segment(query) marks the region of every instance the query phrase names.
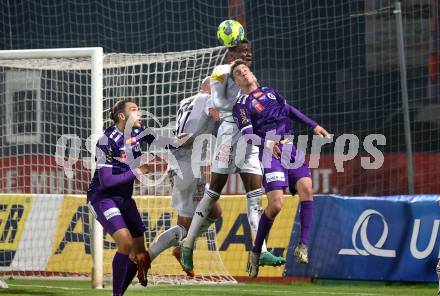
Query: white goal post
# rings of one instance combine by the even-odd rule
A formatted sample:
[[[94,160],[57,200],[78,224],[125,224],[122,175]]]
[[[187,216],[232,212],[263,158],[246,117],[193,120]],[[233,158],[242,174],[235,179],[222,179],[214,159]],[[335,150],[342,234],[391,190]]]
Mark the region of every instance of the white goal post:
[[[103,47],[88,47],[86,48],[70,48],[48,49],[14,50],[10,50],[0,51],[0,59],[5,60],[38,59],[69,58],[90,58],[91,60],[91,113],[91,134],[100,134],[103,129],[103,57]],[[93,231],[92,240],[93,255],[92,280],[92,286],[95,288],[103,288],[103,231],[102,226],[93,218],[92,231]],[[96,165],[95,161],[91,159],[91,175],[92,177]]]
[[[136,99],[141,110],[148,111],[157,117],[151,126],[168,132],[174,120],[179,101],[197,92],[203,78],[210,74],[215,66],[223,62],[226,52],[225,48],[220,47],[173,53],[143,54],[103,54],[103,49],[99,47],[73,48],[0,51],[0,96],[5,97],[5,104],[0,107],[0,111],[21,114],[13,122],[0,124],[10,126],[10,133],[2,136],[0,143],[2,167],[0,174],[0,194],[12,204],[26,203],[14,194],[25,194],[30,201],[28,210],[23,205],[22,231],[14,246],[10,258],[0,262],[0,273],[21,276],[60,276],[91,275],[93,287],[102,289],[104,278],[111,275],[111,259],[115,246],[103,233],[102,226],[90,219],[85,204],[85,192],[95,165],[92,135],[99,135],[110,122],[104,116],[115,102],[123,98]],[[201,248],[203,260],[215,261],[213,265],[203,261],[204,271],[193,281],[184,277],[175,262],[158,258],[162,269],[152,269],[150,283],[231,283],[236,282],[226,271],[219,255],[210,244],[215,243],[215,231],[211,230],[203,237],[209,248]],[[135,186],[135,195],[141,195],[136,200],[145,223],[156,219],[156,226],[147,226],[146,240],[147,246],[156,237],[158,232],[175,223],[175,214],[170,206],[169,185],[166,180],[162,183],[151,187],[139,185]],[[31,228],[40,223],[57,228],[69,224],[63,220],[72,217],[70,232],[66,231],[64,236],[49,228],[46,234],[52,237],[39,237]],[[36,267],[32,261],[30,252],[42,243],[38,240],[50,240],[51,249]],[[68,172],[62,168],[54,157],[54,151],[59,149],[66,152],[65,162],[69,165]],[[62,261],[63,252],[69,252],[79,257],[69,262]],[[41,213],[36,208],[46,209],[53,204],[59,213]],[[82,222],[82,231],[79,235],[75,225],[73,220]],[[68,135],[65,145],[60,148],[60,136]],[[159,163],[156,170],[158,175],[163,174],[164,165]],[[162,151],[149,151],[161,161]],[[76,149],[78,153],[72,158],[70,153]],[[93,264],[87,263],[91,254],[93,258]],[[77,140],[81,147],[72,147]],[[24,136],[18,141],[14,134]],[[78,247],[81,242],[86,250]],[[70,173],[74,178],[67,178]]]

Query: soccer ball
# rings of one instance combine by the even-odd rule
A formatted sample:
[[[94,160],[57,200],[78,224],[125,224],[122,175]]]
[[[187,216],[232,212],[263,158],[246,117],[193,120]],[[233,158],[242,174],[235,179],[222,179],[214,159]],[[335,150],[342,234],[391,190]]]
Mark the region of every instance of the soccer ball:
[[[219,26],[217,32],[217,39],[224,45],[228,47],[233,47],[237,45],[242,41],[243,41],[245,37],[244,30],[242,26],[238,21],[232,20],[224,20]]]

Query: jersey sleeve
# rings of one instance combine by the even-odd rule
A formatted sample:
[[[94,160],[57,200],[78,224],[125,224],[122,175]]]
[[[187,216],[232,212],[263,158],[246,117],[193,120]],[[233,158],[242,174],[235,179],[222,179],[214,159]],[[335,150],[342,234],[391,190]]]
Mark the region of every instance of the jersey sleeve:
[[[213,103],[213,101],[210,95],[209,98],[208,96],[205,102],[204,110],[202,110],[206,113],[205,114],[209,116],[209,109],[214,109],[215,107]]]
[[[284,111],[289,117],[298,121],[308,126],[313,129],[314,128],[318,125],[315,121],[308,117],[299,110],[296,108],[288,104],[286,100],[274,90],[272,90],[276,97],[278,102],[282,105],[284,105]]]
[[[111,140],[104,134],[98,141],[96,148],[97,172],[100,183],[105,189],[118,186],[127,183],[134,181],[136,175],[130,170],[120,174],[113,174],[113,146]]]
[[[211,91],[211,95],[214,107],[219,110],[226,111],[230,110],[234,106],[234,102],[228,100],[226,96],[227,83],[230,73],[230,65],[220,65],[215,67],[211,75],[210,82]]]
[[[155,139],[155,135],[149,131],[149,130],[146,126],[142,125],[139,130],[139,133],[137,137],[140,143],[145,143],[150,146]]]
[[[97,169],[101,168],[102,167],[108,167],[112,168],[113,166],[113,151],[112,147],[110,143],[110,139],[104,134],[99,138],[97,143],[96,146],[96,152],[95,156],[96,160],[96,165]]]

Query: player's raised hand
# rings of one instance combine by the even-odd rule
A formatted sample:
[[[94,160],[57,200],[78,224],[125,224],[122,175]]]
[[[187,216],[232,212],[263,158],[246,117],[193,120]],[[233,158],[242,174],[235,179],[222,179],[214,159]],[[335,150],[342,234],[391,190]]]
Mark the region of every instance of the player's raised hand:
[[[149,173],[151,170],[150,171],[151,164],[145,163],[141,165],[136,169],[138,174],[141,175]]]
[[[313,130],[315,134],[325,138],[330,139],[331,137],[331,136],[324,128],[319,125],[317,125]]]

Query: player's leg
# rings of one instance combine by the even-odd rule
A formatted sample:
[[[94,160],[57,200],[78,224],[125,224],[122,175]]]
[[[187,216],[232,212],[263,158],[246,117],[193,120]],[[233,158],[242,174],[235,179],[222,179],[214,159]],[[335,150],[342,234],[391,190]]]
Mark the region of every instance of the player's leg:
[[[227,181],[228,175],[216,173],[212,172],[211,175],[211,181],[209,189],[206,189],[202,198],[196,208],[187,236],[180,245],[180,260],[184,270],[193,270],[193,251],[195,240],[198,236],[203,225],[211,224],[218,218],[221,213],[221,209],[217,202],[220,197],[220,193]],[[213,211],[213,208],[218,210]]]
[[[151,265],[151,261],[149,255],[146,251],[144,241],[144,233],[146,229],[143,223],[135,202],[133,198],[125,199],[120,206],[121,213],[133,238],[133,244],[129,256],[132,261],[136,262],[136,264],[131,263],[128,266],[124,283],[124,291],[129,286],[137,272],[139,281],[143,286],[147,286],[147,274]]]
[[[261,215],[263,211],[261,205],[263,193],[262,186],[262,176],[260,162],[258,155],[259,155],[259,149],[255,146],[246,146],[246,152],[241,145],[237,150],[237,155],[234,160],[238,163],[241,178],[246,191],[247,213],[248,220],[251,230],[251,237],[254,242],[257,231]],[[260,266],[270,265],[271,266],[279,266],[285,264],[285,258],[276,256],[267,250],[266,243],[264,240],[262,247],[261,253],[259,261]]]
[[[130,259],[130,255],[133,245],[133,239],[130,232],[127,228],[122,228],[113,233],[112,237],[115,242],[117,246],[117,251],[114,257],[112,262],[113,280],[113,295],[116,296],[123,295],[129,283],[127,285],[126,283],[131,281],[136,273],[137,269],[137,265]],[[127,280],[127,278],[131,278],[131,280]]]
[[[209,216],[212,219],[217,219],[216,215],[210,215],[212,209],[216,203],[220,196],[220,193],[225,185],[227,181],[228,175],[224,174],[214,173],[214,171],[211,175],[211,181],[209,189],[205,190],[204,194],[202,198],[196,208],[194,216],[186,238],[183,243],[183,246],[192,250],[194,245],[195,240],[199,234],[202,225]]]
[[[300,216],[300,242],[296,248],[294,253],[297,259],[297,262],[303,264],[307,264],[309,260],[308,255],[308,249],[310,233],[312,224],[313,212],[313,202],[312,183],[312,179],[309,177],[301,177],[296,183],[296,190],[300,198],[299,214]]]
[[[137,266],[130,260],[129,255],[133,246],[133,239],[119,208],[117,204],[112,199],[108,198],[88,205],[93,215],[103,227],[105,231],[111,235],[117,246],[117,250],[113,259],[112,265],[113,281],[113,295],[123,295],[124,291],[124,286],[128,272],[131,266]]]
[[[268,205],[261,216],[258,227],[257,233],[251,253],[249,254],[248,267],[248,272],[251,277],[256,277],[258,274],[259,256],[260,258],[262,244],[269,233],[272,226],[275,218],[281,210],[283,205],[284,199],[283,189],[277,189],[267,192],[268,201]]]
[[[192,173],[191,168],[187,162],[188,161],[180,161],[180,156],[179,159],[179,171],[171,175],[172,191],[171,195],[172,201],[171,206],[178,212],[177,225],[176,225],[161,233],[150,245],[148,250],[151,260],[154,260],[157,256],[170,247],[177,246],[181,240],[185,238],[194,213],[193,202],[193,197],[196,190],[197,182]]]

